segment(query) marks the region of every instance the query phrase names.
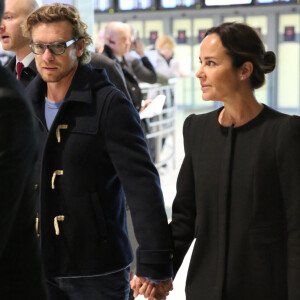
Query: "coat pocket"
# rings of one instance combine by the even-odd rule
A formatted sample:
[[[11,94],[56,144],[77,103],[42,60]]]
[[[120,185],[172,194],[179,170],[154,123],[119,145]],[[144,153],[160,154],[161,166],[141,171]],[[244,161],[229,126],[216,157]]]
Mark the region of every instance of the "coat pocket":
[[[107,231],[107,224],[104,211],[101,204],[101,200],[97,192],[93,193],[87,194],[80,196],[75,196],[69,195],[62,209],[62,214],[66,217],[61,227],[63,232],[66,236],[68,240],[72,243],[85,242],[83,243],[89,242],[93,243],[102,242],[107,239],[108,234]]]

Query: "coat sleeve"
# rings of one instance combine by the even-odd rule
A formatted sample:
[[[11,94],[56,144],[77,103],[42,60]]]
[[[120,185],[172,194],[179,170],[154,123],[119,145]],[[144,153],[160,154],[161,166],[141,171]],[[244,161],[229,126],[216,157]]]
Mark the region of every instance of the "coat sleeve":
[[[278,139],[277,156],[277,160],[279,168],[280,186],[282,193],[284,203],[286,226],[286,239],[287,243],[286,247],[287,251],[287,268],[288,300],[296,300],[300,299],[300,227],[300,117],[291,116],[285,124],[282,125],[280,137]]]
[[[39,299],[43,300],[47,299],[44,285],[37,239],[35,229],[35,203],[33,195],[32,168],[36,155],[36,134],[32,112],[28,104],[29,100],[23,97],[21,86],[18,82],[14,82],[14,91],[10,88],[0,89],[0,193],[1,197],[0,206],[0,266],[1,264],[0,275],[1,279],[0,286],[0,299]]]
[[[140,59],[134,59],[132,62],[132,68],[134,73],[138,79],[138,80],[152,84],[157,82],[157,75],[155,70],[149,59],[145,56]]]
[[[147,277],[154,279],[164,279],[172,277],[172,258],[173,258],[171,237],[168,225],[160,183],[159,177],[156,169],[151,160],[143,133],[140,124],[139,116],[133,105],[117,93],[113,97],[109,104],[108,110],[106,115],[105,132],[105,139],[108,154],[115,168],[124,190],[131,213],[135,235],[139,246],[137,250],[137,275]]]
[[[174,274],[176,274],[194,238],[196,212],[195,197],[195,181],[192,161],[190,135],[191,137],[191,125],[193,114],[186,119],[184,125],[184,129],[183,131],[185,156],[177,180],[177,192],[173,203],[172,212],[172,221],[170,224],[174,246]]]
[[[131,98],[127,87],[125,78],[122,70],[120,64],[112,60],[112,64],[110,68],[107,71],[110,81],[115,84],[115,86],[123,92],[130,101],[131,99]]]
[[[100,68],[104,68],[106,71],[110,81],[121,91],[124,93],[129,100],[131,99],[127,87],[124,75],[122,70],[120,64],[106,56],[102,54],[95,53],[91,53],[91,65],[96,69]]]
[[[8,89],[0,89],[0,177],[0,193],[1,197],[0,206],[0,211],[2,215],[0,219],[0,235],[1,239],[0,248],[0,257],[6,246],[16,220],[15,219],[18,212],[22,195],[22,190],[24,193],[24,178],[28,178],[28,172],[32,167],[35,148],[35,140],[33,130],[33,120],[26,105],[17,99],[15,93]],[[28,203],[28,205],[32,205],[32,202]],[[22,133],[19,129],[22,128]]]

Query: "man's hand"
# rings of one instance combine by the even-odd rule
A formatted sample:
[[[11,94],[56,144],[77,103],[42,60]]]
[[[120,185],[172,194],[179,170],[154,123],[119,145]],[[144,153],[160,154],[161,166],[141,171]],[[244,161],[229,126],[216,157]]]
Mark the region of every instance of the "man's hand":
[[[142,58],[144,55],[144,46],[140,40],[141,39],[137,38],[136,39],[134,43],[135,45],[134,49]]]
[[[148,99],[144,100],[144,105],[141,107],[140,112],[142,112],[146,107],[150,105],[153,100],[154,99]]]
[[[166,298],[169,294],[170,291],[173,290],[172,280],[171,279],[157,283],[156,284],[150,281],[143,277],[135,277],[131,282],[131,287],[134,291],[134,297],[137,297],[140,293],[140,295],[144,295],[145,298],[149,298],[149,300],[166,300]]]

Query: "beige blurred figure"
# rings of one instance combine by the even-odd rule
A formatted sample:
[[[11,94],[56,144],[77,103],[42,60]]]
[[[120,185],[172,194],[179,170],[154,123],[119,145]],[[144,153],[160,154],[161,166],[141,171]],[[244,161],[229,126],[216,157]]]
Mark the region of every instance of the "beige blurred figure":
[[[155,63],[154,64],[155,67],[157,72],[163,76],[168,77],[166,78],[182,77],[184,76],[183,72],[180,69],[178,65],[174,59],[174,50],[176,46],[176,44],[173,39],[169,36],[168,35],[165,35],[161,36],[157,39],[155,44],[155,48],[157,52],[157,58]]]

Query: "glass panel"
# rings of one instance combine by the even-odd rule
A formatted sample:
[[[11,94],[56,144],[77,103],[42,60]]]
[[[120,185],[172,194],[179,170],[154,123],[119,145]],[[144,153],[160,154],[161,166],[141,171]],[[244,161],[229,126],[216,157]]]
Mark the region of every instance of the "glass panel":
[[[145,39],[144,37],[146,47],[144,48],[148,49],[152,49],[154,46],[156,38],[164,34],[163,27],[163,21],[161,20],[148,20],[150,21],[145,21]]]
[[[262,39],[263,41],[268,32],[268,21],[267,16],[249,16],[247,17],[246,18],[246,23],[251,26],[255,28],[256,28]],[[260,88],[255,90],[255,95],[258,101],[262,103],[268,104],[267,101],[267,93],[269,81],[268,80],[268,76],[266,76],[266,83]],[[267,45],[265,45],[265,46],[267,50]]]
[[[226,17],[224,18],[224,22],[237,22],[241,23],[245,22],[244,19],[244,17],[240,16],[234,16],[230,17]]]
[[[143,21],[129,21],[128,23],[137,30],[138,36],[140,39],[144,38],[143,25]]]
[[[278,65],[278,108],[283,111],[290,112],[300,112],[300,57],[300,14],[291,14],[289,15],[281,15],[279,18],[278,47],[278,55],[277,59]]]

